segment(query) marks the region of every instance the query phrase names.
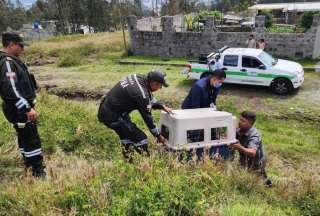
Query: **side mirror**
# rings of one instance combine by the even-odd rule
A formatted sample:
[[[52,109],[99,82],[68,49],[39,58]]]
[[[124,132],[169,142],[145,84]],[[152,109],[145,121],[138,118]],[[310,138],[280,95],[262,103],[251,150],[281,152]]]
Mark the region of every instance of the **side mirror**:
[[[264,65],[260,65],[258,68],[262,70],[266,70],[266,66]]]

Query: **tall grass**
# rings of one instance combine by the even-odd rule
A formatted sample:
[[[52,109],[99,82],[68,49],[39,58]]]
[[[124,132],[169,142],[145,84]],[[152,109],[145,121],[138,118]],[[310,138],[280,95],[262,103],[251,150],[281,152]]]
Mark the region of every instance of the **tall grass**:
[[[90,57],[95,58],[100,56],[109,51],[121,51],[125,52],[123,46],[122,33],[118,32],[113,33],[105,33],[85,35],[72,35],[53,37],[39,42],[33,43],[28,47],[27,47],[25,55],[23,57],[26,62],[30,62],[35,61],[41,59],[45,60],[58,58],[58,66],[62,67],[79,65],[84,63],[88,63],[87,58]]]
[[[296,152],[284,158],[282,151],[269,143],[270,138],[274,142],[289,147],[302,135],[298,133],[292,133],[290,127],[285,127],[287,121],[270,117],[271,123],[265,121],[264,113],[258,113],[258,126],[264,133],[265,143],[269,158],[268,171],[275,184],[275,188],[269,189],[265,188],[260,178],[238,167],[238,160],[215,164],[206,159],[204,163],[194,166],[177,163],[176,155],[154,144],[151,138],[151,158],[146,158],[136,155],[133,164],[127,164],[122,159],[120,147],[117,136],[110,130],[101,125],[96,119],[97,103],[91,102],[72,102],[48,95],[44,92],[39,95],[38,110],[40,114],[39,127],[45,153],[48,175],[48,181],[34,180],[30,175],[25,175],[15,143],[13,130],[0,115],[1,131],[0,158],[0,215],[141,215],[316,215],[320,212],[318,203],[320,195],[319,180],[319,171],[315,170],[320,164],[317,158],[317,146],[306,143],[296,147]],[[312,127],[306,127],[300,121],[292,121],[291,125],[296,124],[298,128],[303,128],[305,134],[317,137]],[[239,113],[236,105],[228,100],[221,100],[221,106],[228,110],[234,110]],[[148,131],[138,113],[133,113],[133,120],[141,127]],[[276,133],[287,135],[288,140],[274,135],[274,131],[268,124],[281,126]],[[304,144],[309,146],[310,152],[305,149]],[[308,155],[308,161],[303,156]],[[158,111],[155,118],[159,118]],[[299,154],[306,150],[304,155]]]

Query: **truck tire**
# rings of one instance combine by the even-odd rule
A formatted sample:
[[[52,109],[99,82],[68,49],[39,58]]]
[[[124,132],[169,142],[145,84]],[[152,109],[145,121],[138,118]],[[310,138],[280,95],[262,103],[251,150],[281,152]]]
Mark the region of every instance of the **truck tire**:
[[[293,88],[292,82],[286,78],[278,78],[274,80],[271,85],[271,88],[274,93],[280,95],[286,95],[292,92]]]

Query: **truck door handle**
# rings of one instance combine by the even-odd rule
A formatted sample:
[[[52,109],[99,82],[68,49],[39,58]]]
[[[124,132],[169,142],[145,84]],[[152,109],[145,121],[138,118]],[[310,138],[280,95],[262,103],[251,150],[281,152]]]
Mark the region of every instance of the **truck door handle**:
[[[241,69],[242,72],[246,72],[248,70],[245,69]]]

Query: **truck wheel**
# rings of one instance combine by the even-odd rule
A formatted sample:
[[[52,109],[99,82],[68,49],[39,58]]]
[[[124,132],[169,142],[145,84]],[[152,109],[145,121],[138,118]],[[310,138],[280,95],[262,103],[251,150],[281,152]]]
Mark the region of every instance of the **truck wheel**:
[[[285,95],[291,92],[292,92],[293,88],[291,81],[285,78],[279,78],[277,79],[276,79],[272,82],[271,87],[272,91],[277,94],[281,95]]]
[[[208,72],[204,72],[206,73],[202,73],[200,77],[200,79],[204,78],[210,75],[209,74]]]

